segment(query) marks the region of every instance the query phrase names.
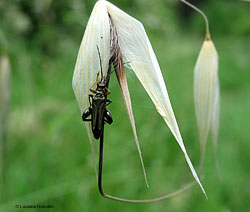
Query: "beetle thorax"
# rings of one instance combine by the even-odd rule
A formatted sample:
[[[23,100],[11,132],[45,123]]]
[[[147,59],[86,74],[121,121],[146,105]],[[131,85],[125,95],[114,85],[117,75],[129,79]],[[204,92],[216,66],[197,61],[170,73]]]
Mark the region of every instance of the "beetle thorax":
[[[99,100],[100,101],[105,100],[105,94],[103,90],[97,90],[95,96],[94,94],[93,100],[98,101]]]

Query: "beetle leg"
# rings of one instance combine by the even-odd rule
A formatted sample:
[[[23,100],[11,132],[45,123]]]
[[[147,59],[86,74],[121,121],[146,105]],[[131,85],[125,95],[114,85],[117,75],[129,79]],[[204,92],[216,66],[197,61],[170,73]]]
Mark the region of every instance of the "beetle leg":
[[[112,103],[112,100],[107,99],[106,101],[106,105],[104,106],[107,106]]]
[[[105,94],[106,96],[110,94],[110,91],[106,86],[105,90]]]
[[[91,94],[89,94],[89,103],[91,108],[92,106],[92,101],[91,100],[93,99],[93,95]]]
[[[96,92],[96,91],[90,88],[90,91],[95,94]]]
[[[88,119],[88,118],[92,113],[92,108],[88,107],[90,108],[88,108],[83,112],[82,116],[82,120],[85,121],[92,121],[92,118]]]
[[[108,110],[107,109],[104,115],[104,119],[105,123],[112,124],[113,122],[113,120],[111,112]]]
[[[94,85],[95,87],[96,85],[99,80],[98,81],[99,75],[99,71],[97,74],[96,80],[92,85],[90,88],[90,90],[92,93],[96,93],[95,89],[94,91],[93,89]]]

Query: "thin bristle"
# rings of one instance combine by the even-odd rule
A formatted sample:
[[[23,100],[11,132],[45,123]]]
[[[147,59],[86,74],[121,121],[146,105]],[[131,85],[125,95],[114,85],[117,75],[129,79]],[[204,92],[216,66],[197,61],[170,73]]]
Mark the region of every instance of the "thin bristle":
[[[198,12],[203,16],[206,23],[206,40],[210,40],[211,38],[209,28],[209,24],[208,19],[204,12],[202,11],[198,8],[192,4],[188,2],[185,0],[179,0],[189,6]]]

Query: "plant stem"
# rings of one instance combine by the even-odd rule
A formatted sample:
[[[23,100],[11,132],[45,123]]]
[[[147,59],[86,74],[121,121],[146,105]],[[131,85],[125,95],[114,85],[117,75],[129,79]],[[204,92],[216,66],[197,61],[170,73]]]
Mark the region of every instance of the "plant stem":
[[[0,156],[1,154],[0,163],[0,182],[1,186],[0,195],[2,201],[6,200],[7,194],[6,176],[7,168],[7,116],[9,104],[10,94],[10,71],[9,60],[7,55],[2,55],[0,59],[0,74],[1,78],[0,87]]]
[[[209,23],[207,17],[204,12],[192,4],[190,3],[185,0],[179,0],[189,6],[198,12],[202,15],[205,21],[206,25],[206,35],[205,40],[211,40],[211,38],[209,28]]]

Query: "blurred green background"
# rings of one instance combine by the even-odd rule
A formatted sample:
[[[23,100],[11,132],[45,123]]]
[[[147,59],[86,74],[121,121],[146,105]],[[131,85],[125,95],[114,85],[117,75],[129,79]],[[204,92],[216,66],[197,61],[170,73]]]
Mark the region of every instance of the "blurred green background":
[[[11,67],[11,97],[6,122],[6,150],[2,149],[3,139],[1,143],[1,182],[0,211],[24,211],[14,207],[18,205],[54,205],[53,209],[42,209],[46,211],[146,211],[173,211],[241,212],[250,211],[250,123],[249,119],[250,115],[250,3],[239,1],[214,0],[192,1],[206,13],[210,22],[210,31],[219,55],[219,69],[221,92],[221,114],[218,155],[222,178],[222,182],[217,178],[211,141],[208,139],[204,173],[202,182],[209,198],[208,202],[197,185],[182,194],[161,202],[144,204],[126,204],[102,198],[99,194],[91,154],[91,150],[86,131],[81,120],[81,115],[72,90],[71,84],[74,67],[79,47],[87,22],[95,1],[77,0],[0,0],[0,55],[8,54]],[[112,76],[110,87],[113,103],[109,106],[114,118],[114,124],[106,127],[104,161],[104,190],[108,193],[116,196],[133,199],[150,198],[173,192],[193,180],[182,152],[164,122],[158,114],[148,96],[132,72],[127,69],[127,75],[138,133],[150,186],[148,190],[145,185],[138,155],[116,77]],[[205,35],[204,21],[200,15],[194,12],[181,2],[172,0],[124,0],[111,2],[141,21],[144,25],[161,67],[175,113],[188,153],[197,171],[200,156],[193,100],[193,69]],[[33,212],[39,209],[28,209]]]

